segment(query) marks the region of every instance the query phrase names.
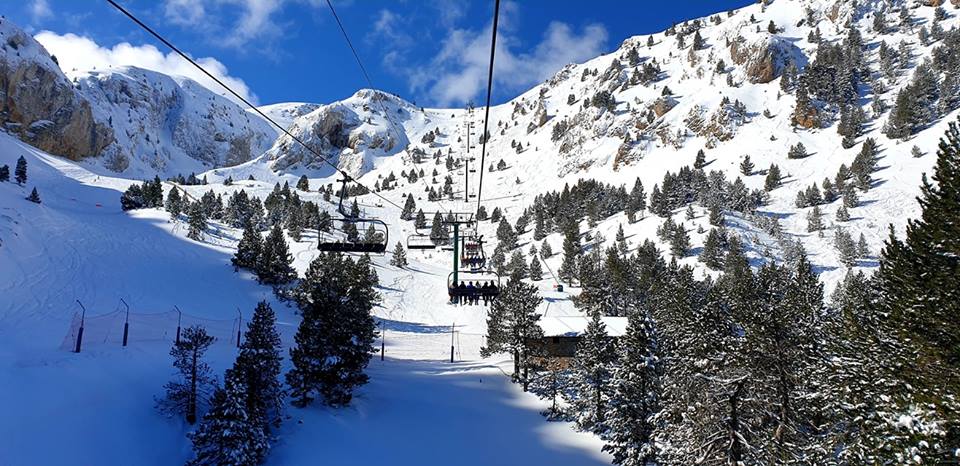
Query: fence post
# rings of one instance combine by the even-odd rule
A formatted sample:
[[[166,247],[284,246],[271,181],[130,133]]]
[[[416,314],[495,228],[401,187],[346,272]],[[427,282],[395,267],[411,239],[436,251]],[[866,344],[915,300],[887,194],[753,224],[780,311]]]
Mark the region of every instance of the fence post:
[[[126,307],[126,311],[123,336],[122,347],[126,347],[128,343],[129,323],[129,306],[121,297],[120,302]]]
[[[385,349],[385,323],[382,319],[381,322],[381,361],[384,361]]]
[[[82,310],[80,327],[79,328],[75,348],[75,353],[79,353],[81,350],[82,339],[84,330],[85,308],[79,300],[75,300],[80,306]]]
[[[241,340],[242,318],[242,313],[238,306],[237,310],[238,312],[238,319],[237,340],[237,348],[240,348],[241,344]]]
[[[174,307],[175,309],[178,313],[178,323],[176,331],[176,338],[175,340],[176,344],[180,344],[181,323],[182,317],[182,313],[180,309],[175,305]]]

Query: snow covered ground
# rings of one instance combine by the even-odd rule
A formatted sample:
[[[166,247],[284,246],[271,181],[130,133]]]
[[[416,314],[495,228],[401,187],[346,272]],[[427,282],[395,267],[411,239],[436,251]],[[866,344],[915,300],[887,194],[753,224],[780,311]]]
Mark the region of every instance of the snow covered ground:
[[[186,239],[184,226],[169,222],[167,213],[151,209],[127,213],[120,211],[119,195],[132,181],[100,176],[68,161],[50,156],[0,133],[0,163],[12,166],[21,154],[29,162],[26,186],[0,182],[0,381],[0,399],[8,400],[0,426],[0,464],[178,464],[190,457],[190,446],[185,436],[190,429],[182,420],[165,418],[154,409],[154,401],[171,375],[170,340],[145,340],[147,318],[139,314],[169,312],[175,305],[196,318],[230,321],[240,309],[248,318],[258,300],[267,299],[277,312],[285,346],[290,344],[299,318],[292,308],[273,299],[271,291],[228,265],[237,231],[214,227],[204,244]],[[547,423],[538,413],[544,402],[522,392],[504,376],[507,358],[480,359],[478,353],[485,330],[485,308],[445,305],[446,269],[440,256],[414,252],[407,271],[388,266],[388,257],[375,258],[385,301],[376,311],[385,329],[386,361],[375,358],[370,367],[371,383],[360,389],[351,407],[335,410],[315,406],[303,409],[291,408],[268,464],[314,464],[322,457],[325,463],[343,465],[394,464],[529,464],[542,461],[560,465],[610,464],[596,437],[574,432],[567,423]],[[105,343],[90,330],[79,355],[61,347],[80,301],[86,306],[91,327],[97,326],[96,316],[122,309],[121,297],[132,307],[130,345],[121,348],[114,333]],[[237,354],[232,341],[222,338],[208,353],[214,372],[222,374]],[[298,270],[306,267],[312,255],[308,236],[292,246]],[[551,315],[572,309],[566,295],[546,293]],[[35,185],[44,203],[37,205],[23,199]],[[449,363],[452,324],[458,332],[453,335],[457,363]],[[268,191],[273,184],[256,182],[246,189]]]

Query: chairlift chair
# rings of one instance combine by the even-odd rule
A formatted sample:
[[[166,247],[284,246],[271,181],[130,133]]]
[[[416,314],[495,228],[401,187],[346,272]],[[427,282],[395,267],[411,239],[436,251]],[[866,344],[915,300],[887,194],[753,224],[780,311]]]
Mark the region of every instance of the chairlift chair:
[[[408,236],[407,241],[407,248],[410,250],[431,250],[436,248],[436,244],[428,234],[413,234]]]
[[[457,273],[459,283],[454,283],[454,271],[448,275],[448,293],[452,302],[460,302],[465,299],[483,299],[486,303],[500,295],[501,285],[501,276],[492,270],[458,270]]]
[[[350,252],[384,254],[389,240],[389,229],[383,221],[375,218],[364,218],[352,215],[345,210],[343,204],[347,189],[348,176],[344,175],[342,180],[343,185],[340,194],[338,210],[342,217],[331,219],[334,229],[339,231],[340,235],[322,233],[318,242],[318,250],[326,252],[351,253]],[[339,222],[340,228],[335,227]]]

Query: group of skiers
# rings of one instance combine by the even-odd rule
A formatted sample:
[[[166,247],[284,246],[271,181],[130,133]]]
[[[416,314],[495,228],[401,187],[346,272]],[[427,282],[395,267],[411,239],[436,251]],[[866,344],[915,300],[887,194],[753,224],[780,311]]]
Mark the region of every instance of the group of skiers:
[[[498,286],[491,281],[482,283],[466,282],[461,281],[459,285],[455,285],[449,289],[450,301],[455,304],[476,305],[482,299],[484,305],[488,305],[496,296],[499,292]]]

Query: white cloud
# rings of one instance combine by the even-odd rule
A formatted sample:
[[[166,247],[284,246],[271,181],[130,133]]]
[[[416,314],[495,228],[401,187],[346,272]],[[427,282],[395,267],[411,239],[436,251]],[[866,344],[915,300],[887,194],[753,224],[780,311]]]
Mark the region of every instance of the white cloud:
[[[109,48],[100,46],[90,38],[71,34],[60,35],[49,31],[43,31],[34,37],[52,54],[56,55],[61,67],[66,74],[91,70],[103,70],[111,67],[134,66],[159,72],[170,75],[184,76],[194,80],[216,93],[243,104],[208,77],[174,52],[165,54],[152,45],[134,45],[124,42]],[[243,80],[229,75],[228,69],[224,64],[212,57],[194,58],[204,68],[252,103],[257,104],[256,97]]]
[[[30,13],[34,21],[39,21],[52,16],[53,14],[51,9],[47,0],[33,0],[30,5]]]
[[[396,18],[384,10],[376,21],[374,32],[388,42],[383,58],[385,68],[406,78],[411,90],[437,105],[459,105],[472,100],[478,105],[486,90],[492,24],[488,23],[482,30],[448,27],[440,49],[426,64],[411,61],[411,49],[396,40]],[[494,81],[494,90],[510,92],[522,91],[549,78],[565,65],[593,58],[603,53],[608,37],[605,27],[599,24],[588,25],[577,31],[564,22],[551,22],[537,44],[524,50],[515,29],[514,19],[520,7],[514,2],[505,2],[502,9],[498,34]]]
[[[202,24],[206,19],[206,9],[202,1],[191,0],[166,0],[164,7],[165,17],[171,22],[175,24],[191,26]]]
[[[222,45],[240,48],[257,39],[278,37],[283,30],[272,17],[290,0],[164,0],[164,13],[167,20],[176,25],[198,28]],[[316,0],[308,0],[312,5]]]

